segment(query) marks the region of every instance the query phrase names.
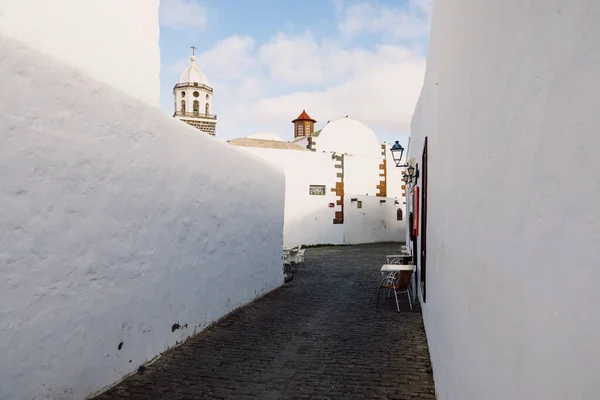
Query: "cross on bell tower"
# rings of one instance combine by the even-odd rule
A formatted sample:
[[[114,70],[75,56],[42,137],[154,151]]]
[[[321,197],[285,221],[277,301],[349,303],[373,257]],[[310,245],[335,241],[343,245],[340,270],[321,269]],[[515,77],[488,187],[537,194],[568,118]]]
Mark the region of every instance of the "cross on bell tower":
[[[195,56],[195,50],[197,49],[193,44],[190,48],[192,49],[192,56]]]

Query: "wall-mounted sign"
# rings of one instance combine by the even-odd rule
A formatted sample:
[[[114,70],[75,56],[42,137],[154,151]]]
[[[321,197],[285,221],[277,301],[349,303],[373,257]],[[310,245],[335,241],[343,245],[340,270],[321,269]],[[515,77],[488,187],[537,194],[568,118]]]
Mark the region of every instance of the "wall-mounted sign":
[[[326,189],[325,185],[310,185],[309,188],[309,195],[325,195]]]

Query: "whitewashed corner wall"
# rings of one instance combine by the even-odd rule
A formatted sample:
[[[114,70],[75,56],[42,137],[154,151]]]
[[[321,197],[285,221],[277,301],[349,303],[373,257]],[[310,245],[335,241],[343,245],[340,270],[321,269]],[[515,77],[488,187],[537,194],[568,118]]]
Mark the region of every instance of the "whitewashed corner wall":
[[[344,244],[354,244],[384,242],[400,242],[405,240],[405,219],[404,210],[402,204],[396,204],[395,199],[361,195],[347,195],[345,201]],[[403,211],[398,215],[398,207]]]
[[[292,142],[299,146],[303,148],[307,148],[308,144],[308,137],[306,136],[303,137]]]
[[[73,66],[90,76],[103,81],[158,108],[160,92],[160,63],[159,40],[159,0],[106,0],[98,1],[64,0],[51,1],[41,0],[1,0],[0,5],[0,33],[23,42],[42,53],[39,56],[42,61],[54,57]],[[82,98],[93,94],[88,91],[83,91],[76,96]]]
[[[284,246],[293,247],[298,245],[329,244],[342,244],[344,239],[344,232],[343,225],[334,225],[335,208],[330,208],[328,203],[336,203],[337,197],[330,189],[335,187],[336,177],[335,161],[330,153],[316,153],[308,151],[290,150],[282,150],[248,147],[239,148],[258,156],[280,167],[285,171],[286,181],[286,195],[284,237]],[[325,195],[309,195],[309,185],[325,185]]]
[[[376,196],[378,192],[377,186],[381,180],[379,167],[384,157],[362,156],[352,156],[348,155],[344,157],[345,196],[344,200],[345,204],[344,243],[349,244],[384,242],[397,242],[405,240],[405,234],[404,207],[402,197],[398,197],[398,204],[395,203],[395,199],[390,196],[384,198]],[[393,174],[391,178],[387,177],[387,188],[397,193],[395,185],[401,186],[401,182],[393,179],[398,177]],[[402,209],[402,220],[397,219],[397,208]],[[360,200],[362,208],[356,206]],[[353,198],[358,200],[352,203]]]
[[[282,284],[282,241],[284,202],[284,174],[237,149],[213,139],[143,103],[1,35],[0,74],[3,80],[0,102],[0,285],[0,399],[65,398],[81,399],[113,383],[136,368],[236,308]],[[23,91],[23,85],[37,89]]]
[[[377,186],[380,180],[380,171],[379,166],[382,162],[383,158],[366,156],[345,155],[344,160],[344,191],[348,194],[356,194],[372,196],[376,196],[378,191]]]
[[[436,2],[425,84],[412,122],[411,153],[419,162],[425,135],[429,143],[429,195],[427,233],[427,301],[423,311],[439,400],[569,399],[596,400],[600,389],[597,373],[600,369],[600,319],[597,308],[600,303],[600,229],[600,189],[597,172],[600,168],[598,127],[600,80],[594,78],[600,69],[600,3],[594,0],[530,2],[526,3],[501,0],[449,0]]]

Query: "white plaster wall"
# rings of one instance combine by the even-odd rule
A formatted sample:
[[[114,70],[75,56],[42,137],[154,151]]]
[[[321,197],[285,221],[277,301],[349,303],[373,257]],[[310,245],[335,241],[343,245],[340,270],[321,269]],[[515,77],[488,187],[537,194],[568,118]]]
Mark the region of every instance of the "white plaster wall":
[[[111,87],[0,35],[0,71],[3,81],[0,97],[0,260],[0,399],[82,398],[105,387],[232,310],[279,286],[282,282],[282,241],[284,202],[284,175],[268,164],[198,131]],[[23,86],[36,87],[36,92],[23,90]],[[82,98],[82,91],[94,94]],[[171,330],[178,323],[182,329]]]
[[[64,0],[49,1],[45,0],[1,0],[0,5],[0,33],[21,41],[43,53],[39,56],[43,62],[54,56],[91,76],[116,87],[156,107],[159,105],[160,83],[159,23],[158,22],[159,0],[106,0],[98,1]],[[77,97],[81,98],[94,94],[88,90],[83,90]]]
[[[374,156],[376,157],[381,155],[381,149],[380,144],[375,133],[371,128],[359,121],[349,118],[341,118],[330,122],[323,127],[318,137],[315,138],[315,148],[317,152],[335,152],[344,154]]]
[[[342,244],[344,236],[344,225],[333,225],[336,210],[340,210],[341,206],[329,207],[329,203],[336,203],[337,199],[336,194],[330,190],[335,187],[337,171],[334,167],[335,162],[329,153],[316,153],[308,151],[269,149],[239,146],[244,150],[275,164],[285,171],[286,180],[284,244],[287,248],[299,245],[326,244]],[[309,195],[309,185],[326,185],[326,196],[314,195]]]
[[[395,204],[395,199],[360,195],[346,195],[345,201],[344,244],[353,244],[383,242],[401,242],[405,240],[405,229],[404,206],[401,204]],[[401,221],[397,221],[397,208],[403,209],[403,217]],[[357,206],[358,200],[362,202],[362,209]],[[357,201],[351,201],[355,197]]]
[[[377,187],[383,178],[378,175],[383,172],[379,169],[379,165],[383,162],[383,157],[363,156],[354,156],[346,155],[344,158],[344,186],[346,194],[357,194],[375,196],[380,191]]]
[[[447,0],[436,2],[425,83],[412,123],[411,153],[419,163],[424,137],[429,136],[429,186],[427,297],[424,315],[439,400],[570,399],[597,399],[600,387],[596,372],[600,370],[600,267],[599,251],[600,189],[596,172],[600,169],[598,124],[600,80],[594,78],[600,69],[600,3],[594,0],[566,1]]]
[[[308,137],[301,137],[303,138],[294,141],[292,142],[299,146],[305,148],[307,148],[308,142]],[[314,138],[315,142],[318,138]]]

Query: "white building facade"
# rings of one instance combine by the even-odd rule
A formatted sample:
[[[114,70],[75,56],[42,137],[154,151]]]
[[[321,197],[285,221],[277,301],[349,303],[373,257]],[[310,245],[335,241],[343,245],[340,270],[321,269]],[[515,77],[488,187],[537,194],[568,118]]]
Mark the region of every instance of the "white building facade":
[[[289,247],[300,245],[335,244],[352,244],[382,242],[405,241],[405,219],[403,189],[400,180],[400,172],[394,165],[388,145],[380,144],[372,129],[360,122],[351,118],[342,118],[328,122],[321,130],[314,131],[315,121],[304,111],[294,122],[294,141],[286,142],[276,134],[260,133],[228,142],[277,165],[286,173],[286,199],[284,233],[284,246]]]
[[[165,114],[151,103],[160,88],[153,72],[158,72],[158,1],[0,1],[0,110],[0,327],[0,400],[43,399],[85,399],[106,388],[229,313],[283,284],[282,260],[285,182],[283,173],[264,161],[205,135]],[[68,44],[97,44],[96,48],[72,52]]]
[[[569,2],[555,0],[519,3],[502,0],[448,0],[435,3],[426,77],[412,123],[410,155],[418,166],[418,204],[411,208],[419,215],[416,253],[421,275],[422,306],[438,400],[572,399],[597,400],[600,387],[596,372],[600,370],[600,251],[600,187],[598,181],[600,137],[597,133],[600,83],[596,78],[600,65],[600,2],[589,0]]]

